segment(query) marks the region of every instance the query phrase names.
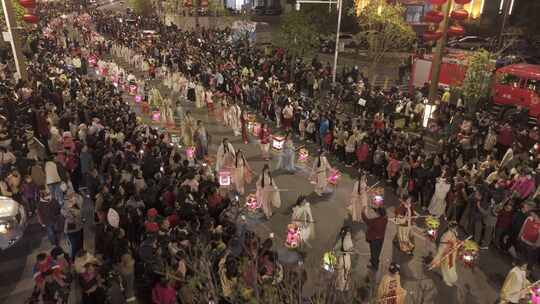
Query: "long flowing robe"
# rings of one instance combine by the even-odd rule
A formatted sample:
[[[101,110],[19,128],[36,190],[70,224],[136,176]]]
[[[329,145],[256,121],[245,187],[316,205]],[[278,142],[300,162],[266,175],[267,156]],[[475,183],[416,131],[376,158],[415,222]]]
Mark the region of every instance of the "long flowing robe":
[[[241,135],[241,119],[240,114],[241,116],[241,110],[239,106],[235,104],[233,104],[230,108],[229,112],[230,114],[230,125],[232,129],[235,136],[237,136]]]
[[[523,270],[516,266],[508,273],[501,289],[500,294],[501,303],[518,303],[527,291],[519,293],[531,284],[526,277],[526,271]]]
[[[300,205],[293,208],[292,218],[292,222],[299,228],[299,231],[301,242],[308,242],[309,240],[314,238],[315,232],[314,220],[312,214],[310,204],[307,202],[305,202]]]
[[[250,183],[252,178],[251,170],[247,162],[243,157],[240,157],[235,165],[233,172],[233,181],[235,185],[237,192],[241,195],[243,195],[245,191],[245,185]]]
[[[201,108],[203,107],[204,97],[204,89],[202,85],[201,84],[197,84],[195,87],[195,104],[196,108]]]
[[[458,240],[454,231],[449,230],[442,235],[439,247],[436,255],[433,261],[438,262],[440,267],[444,282],[449,286],[453,286],[453,284],[458,280],[457,274],[456,261],[458,250],[454,250],[453,253],[449,254],[458,244]]]
[[[400,274],[385,274],[381,280],[378,287],[377,294],[377,304],[404,304],[407,292],[401,287],[400,278]]]
[[[282,169],[287,171],[292,172],[296,170],[295,163],[295,150],[293,140],[289,139],[284,142],[283,147],[279,156],[277,167],[276,169]]]
[[[232,163],[230,163],[234,160],[235,156],[235,152],[234,148],[231,143],[227,143],[227,150],[225,147],[222,142],[218,148],[217,154],[216,157],[216,172],[218,172],[223,168],[225,163],[227,163],[227,167],[231,168],[232,167]]]
[[[182,126],[182,134],[184,145],[188,146],[193,146],[193,135],[194,131],[193,130],[194,124],[194,120],[191,115],[186,115],[184,118]]]
[[[339,240],[335,247],[336,263],[336,288],[341,291],[347,290],[350,288],[349,283],[349,279],[351,275],[351,253],[354,246],[352,241],[352,237],[350,233],[347,233],[343,240]]]
[[[278,208],[281,206],[281,202],[280,193],[277,186],[272,178],[266,173],[260,176],[257,182],[256,196],[258,203],[262,206],[263,212],[267,218],[272,217],[272,207]],[[263,184],[263,177],[264,179],[264,187]]]
[[[328,179],[327,174],[331,168],[332,168],[328,162],[327,158],[324,156],[320,156],[320,164],[318,164],[318,160],[315,160],[313,168],[312,175],[316,182],[315,187],[315,192],[320,196],[326,192],[328,188]]]
[[[414,248],[414,245],[411,240],[411,233],[410,235],[411,228],[412,210],[401,204],[396,210],[396,222],[398,226],[397,229],[397,234],[399,243],[399,247],[401,251],[408,253],[412,252]]]
[[[365,206],[367,206],[368,202],[367,184],[364,178],[360,182],[356,181],[353,187],[353,190],[351,194],[351,205],[350,207],[352,220],[355,222],[363,222],[361,214]],[[360,186],[360,192],[358,187]]]
[[[196,155],[197,159],[202,159],[206,156],[208,155],[208,147],[209,139],[208,134],[205,128],[203,127],[198,127],[195,132],[194,135],[194,139],[196,146]]]
[[[442,178],[438,178],[435,188],[435,191],[433,195],[428,209],[429,213],[439,218],[445,211],[446,207],[446,196],[450,188],[450,184]]]

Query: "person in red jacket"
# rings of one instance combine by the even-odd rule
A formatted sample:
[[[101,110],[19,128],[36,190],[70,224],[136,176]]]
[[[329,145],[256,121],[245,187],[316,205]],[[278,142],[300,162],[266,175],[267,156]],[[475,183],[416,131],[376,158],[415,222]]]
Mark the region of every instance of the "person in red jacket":
[[[378,270],[379,264],[379,258],[381,253],[388,221],[385,208],[382,204],[382,197],[377,197],[376,195],[371,207],[365,207],[362,213],[362,217],[367,226],[366,239],[370,246],[370,264],[368,267],[375,271]]]

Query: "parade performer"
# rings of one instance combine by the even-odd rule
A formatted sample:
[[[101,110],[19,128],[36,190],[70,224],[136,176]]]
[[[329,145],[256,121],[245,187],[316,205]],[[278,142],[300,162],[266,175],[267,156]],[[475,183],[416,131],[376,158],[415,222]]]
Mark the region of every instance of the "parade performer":
[[[294,173],[296,169],[295,164],[295,149],[290,132],[287,132],[284,139],[284,143],[280,154],[279,155],[277,167],[276,169],[281,169],[286,171],[290,173]]]
[[[207,106],[208,111],[213,111],[213,106],[214,100],[213,102],[214,95],[212,91],[213,90],[208,90],[204,91],[204,100]]]
[[[336,258],[336,288],[340,291],[347,291],[350,287],[349,281],[351,274],[351,256],[354,245],[352,240],[351,229],[349,226],[344,226],[340,231],[337,241],[334,247],[334,250]]]
[[[218,148],[217,152],[216,161],[216,172],[218,172],[224,167],[229,169],[233,167],[233,165],[235,158],[235,152],[234,148],[230,142],[229,143],[228,138],[224,137],[226,138],[223,138],[222,142]]]
[[[267,161],[269,160],[269,152],[270,146],[271,134],[270,130],[266,124],[267,123],[262,123],[261,128],[259,132],[259,136],[261,152],[262,158]]]
[[[296,204],[293,208],[292,218],[291,219],[293,224],[297,226],[299,230],[300,240],[300,244],[305,244],[311,247],[308,241],[314,238],[314,221],[311,210],[310,203],[306,199],[306,197],[302,195],[297,199]]]
[[[251,183],[253,175],[252,171],[244,156],[243,151],[239,149],[236,153],[233,174],[233,181],[235,185],[237,192],[242,196],[245,192],[245,185]]]
[[[235,103],[233,103],[230,108],[229,110],[230,116],[230,124],[233,131],[234,136],[240,136],[241,134],[242,122],[241,114],[242,116],[242,111],[239,105]]]
[[[208,154],[208,147],[210,139],[209,135],[201,120],[197,120],[197,127],[194,133],[194,139],[196,146],[196,158],[200,160],[204,159]]]
[[[388,219],[384,205],[384,200],[382,195],[374,195],[369,206],[365,207],[362,213],[362,220],[367,224],[366,239],[370,247],[370,264],[368,267],[377,272],[380,261],[380,257],[385,237]]]
[[[186,111],[185,117],[183,121],[182,128],[182,134],[184,145],[188,146],[193,146],[193,135],[194,131],[193,129],[195,126],[195,121],[193,117],[192,116],[190,111]]]
[[[450,184],[445,177],[439,177],[436,184],[435,188],[435,192],[432,197],[428,210],[430,214],[436,217],[440,217],[445,212],[446,206],[446,196],[450,189]]]
[[[242,110],[241,113],[240,117],[241,123],[241,129],[242,139],[245,145],[249,143],[248,130],[247,124],[248,122],[248,113],[244,110]]]
[[[318,196],[322,196],[328,189],[328,179],[327,174],[332,168],[329,163],[325,155],[324,151],[321,150],[317,159],[315,160],[314,165],[312,170],[312,174],[311,178],[315,181],[315,187],[314,191]]]
[[[361,213],[365,206],[367,206],[368,202],[367,176],[363,173],[355,183],[351,195],[351,204],[350,208],[352,220],[354,222],[361,222],[362,218]]]
[[[455,221],[449,222],[448,230],[442,235],[436,256],[434,258],[430,266],[430,269],[440,266],[443,279],[446,284],[451,287],[455,284],[458,278],[457,276],[456,259],[458,253],[455,246],[459,246],[459,241],[457,237],[457,229],[458,225]]]
[[[410,196],[406,198],[404,196],[400,201],[400,206],[395,210],[396,218],[396,223],[398,226],[398,231],[397,235],[399,243],[400,250],[406,253],[411,255],[413,254],[414,246],[411,235],[412,218],[414,215],[414,211],[412,208],[412,197]]]
[[[203,107],[204,97],[204,87],[199,83],[198,82],[195,86],[195,104],[196,108],[201,108]]]
[[[519,260],[515,263],[515,267],[513,267],[507,275],[500,292],[500,304],[504,304],[511,303],[515,304],[520,303],[521,299],[525,298],[528,292],[527,287],[531,284],[527,279],[527,263],[523,260]]]
[[[383,276],[379,284],[377,292],[377,297],[376,304],[404,304],[407,293],[407,291],[401,287],[400,276],[400,266],[395,263],[391,263],[389,267],[388,273]]]
[[[229,108],[230,110],[229,101],[225,97],[221,102],[221,113],[220,113],[223,120],[225,126],[229,127],[230,125],[230,119]]]
[[[256,185],[257,189],[256,193],[256,197],[258,202],[262,207],[264,215],[268,220],[272,215],[272,207],[279,208],[281,204],[280,192],[271,175],[270,170],[268,165],[265,165],[259,178]]]

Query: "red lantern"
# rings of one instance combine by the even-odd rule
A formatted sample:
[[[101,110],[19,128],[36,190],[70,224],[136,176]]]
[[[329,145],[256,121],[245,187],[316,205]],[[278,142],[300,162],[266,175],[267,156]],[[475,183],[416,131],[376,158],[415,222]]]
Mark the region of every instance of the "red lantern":
[[[444,18],[444,16],[442,12],[438,11],[428,11],[425,15],[423,19],[425,22],[436,23],[440,23]]]
[[[27,8],[32,8],[32,9],[36,7],[36,1],[34,0],[19,0],[19,3],[22,7]]]
[[[433,41],[437,40],[441,38],[443,34],[441,31],[425,31],[423,34],[423,39],[426,41]]]
[[[454,20],[461,21],[467,19],[467,18],[469,14],[467,10],[463,9],[457,9],[451,12],[451,18]]]
[[[38,23],[39,19],[40,18],[35,15],[30,14],[26,14],[23,16],[23,20],[27,23],[35,24]]]
[[[458,4],[464,5],[469,3],[473,0],[454,0],[455,3]]]
[[[464,35],[465,33],[465,31],[463,27],[459,25],[453,25],[448,28],[448,35],[452,37],[459,37]]]
[[[429,0],[428,2],[432,4],[433,5],[442,5],[448,1],[446,0]]]

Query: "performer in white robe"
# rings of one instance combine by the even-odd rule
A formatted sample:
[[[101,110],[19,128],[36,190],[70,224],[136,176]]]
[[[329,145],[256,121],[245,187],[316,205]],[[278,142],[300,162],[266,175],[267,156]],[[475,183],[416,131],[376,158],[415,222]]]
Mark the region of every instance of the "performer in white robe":
[[[196,108],[202,108],[204,105],[204,88],[200,83],[195,86],[195,104]]]
[[[284,170],[289,173],[293,173],[296,171],[295,162],[295,149],[294,144],[292,140],[292,136],[288,131],[284,139],[284,143],[279,155],[278,162],[276,169],[279,170]]]
[[[352,240],[351,229],[349,226],[344,226],[341,230],[336,243],[334,247],[334,251],[336,258],[336,288],[340,291],[345,291],[349,289],[350,285],[349,283],[351,275],[351,254],[354,247]]]
[[[242,112],[240,107],[238,104],[234,103],[231,106],[229,111],[230,115],[230,125],[233,131],[235,137],[236,136],[240,136],[241,134],[241,118],[240,116]]]
[[[525,298],[529,291],[527,288],[531,283],[527,280],[527,265],[524,261],[518,260],[515,264],[517,265],[512,268],[506,277],[500,292],[500,304],[505,304],[510,303],[515,304],[520,303],[521,299]]]
[[[225,98],[224,98],[221,103],[221,113],[223,117],[223,121],[225,126],[229,127],[230,125],[230,106],[228,100]]]
[[[362,210],[366,207],[368,203],[367,182],[367,176],[363,173],[360,178],[355,182],[351,196],[350,209],[353,222],[362,222]]]
[[[233,181],[235,185],[236,191],[242,196],[245,192],[245,185],[251,183],[253,175],[252,171],[248,163],[245,158],[242,150],[238,149],[236,154],[233,172]]]
[[[311,210],[310,203],[306,200],[305,196],[300,196],[297,200],[296,204],[293,208],[292,218],[291,219],[293,224],[297,226],[299,230],[300,244],[307,244],[310,248],[309,241],[315,237],[315,230],[314,221]]]
[[[230,142],[229,143],[228,138],[225,137],[222,141],[222,142],[218,148],[216,158],[216,172],[219,172],[223,167],[227,167],[232,168],[232,163],[234,162],[235,156],[235,152],[234,148]]]
[[[428,210],[430,214],[434,216],[439,217],[444,214],[446,207],[446,195],[450,189],[450,185],[444,177],[439,177],[436,184],[434,193],[431,200]]]
[[[312,173],[312,179],[316,182],[314,192],[319,196],[321,196],[328,191],[328,173],[332,168],[329,163],[323,151],[321,151],[317,159],[315,159],[313,168]]]
[[[447,231],[442,235],[436,256],[434,258],[431,264],[430,269],[440,267],[444,282],[449,286],[453,286],[458,280],[456,263],[457,261],[458,250],[454,250],[459,243],[457,236],[457,223],[454,222],[450,222]]]
[[[192,116],[190,111],[187,111],[183,121],[182,124],[182,132],[183,142],[187,147],[192,146],[193,146],[194,142],[193,141],[193,136],[195,124],[195,120]]]
[[[256,197],[259,204],[262,208],[265,216],[268,220],[272,215],[272,207],[276,208],[280,208],[281,204],[280,193],[278,188],[271,176],[269,166],[265,165],[259,178],[256,185],[257,188],[256,193]]]

